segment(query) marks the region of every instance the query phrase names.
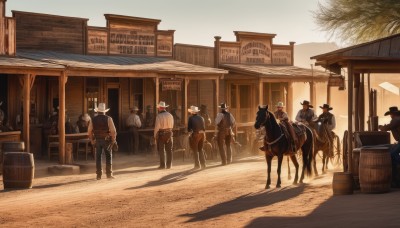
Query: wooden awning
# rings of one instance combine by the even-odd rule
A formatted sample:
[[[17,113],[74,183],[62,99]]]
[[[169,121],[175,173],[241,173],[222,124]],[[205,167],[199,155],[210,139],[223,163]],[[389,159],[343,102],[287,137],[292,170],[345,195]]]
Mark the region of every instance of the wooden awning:
[[[23,58],[18,57],[6,56],[0,56],[0,73],[9,74],[32,74],[32,73],[36,74],[53,76],[59,76],[61,71],[65,69],[65,67],[61,65],[55,64]]]
[[[296,82],[307,82],[311,81],[322,82],[328,81],[330,73],[325,72],[317,70],[312,70],[294,66],[281,66],[259,65],[233,64],[224,64],[220,67],[229,70],[230,74],[226,76],[228,78],[232,76],[237,78],[239,76],[236,74],[246,75],[246,77],[252,77],[264,79],[276,80]]]
[[[222,76],[228,72],[225,70],[213,68],[194,65],[173,60],[167,58],[151,57],[138,57],[116,56],[86,55],[64,53],[49,51],[25,50],[17,50],[17,56],[43,62],[65,66],[69,76],[131,76],[139,73],[143,78],[143,73],[149,75],[153,74],[184,75],[205,75]]]

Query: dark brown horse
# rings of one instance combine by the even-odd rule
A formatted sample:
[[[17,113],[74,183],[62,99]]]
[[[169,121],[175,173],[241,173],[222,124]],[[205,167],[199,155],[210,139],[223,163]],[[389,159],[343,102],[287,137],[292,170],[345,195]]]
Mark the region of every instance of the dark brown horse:
[[[267,182],[265,187],[266,189],[270,188],[271,180],[270,176],[271,170],[271,163],[274,156],[278,156],[278,167],[277,171],[278,175],[278,180],[276,186],[277,188],[281,187],[281,177],[280,179],[282,161],[285,154],[289,154],[290,157],[296,169],[295,177],[293,184],[297,184],[298,180],[298,173],[299,165],[296,156],[292,153],[290,143],[281,126],[277,122],[274,115],[268,111],[268,105],[264,108],[259,107],[254,127],[258,129],[263,126],[265,127],[266,133],[264,140],[264,148],[266,148],[266,159],[268,167],[268,175]],[[303,182],[305,171],[307,176],[312,175],[312,166],[311,164],[313,156],[313,146],[314,140],[312,131],[307,127],[301,124],[300,128],[302,132],[298,137],[299,142],[296,146],[296,151],[301,149],[303,161],[302,173],[300,179],[300,183]]]

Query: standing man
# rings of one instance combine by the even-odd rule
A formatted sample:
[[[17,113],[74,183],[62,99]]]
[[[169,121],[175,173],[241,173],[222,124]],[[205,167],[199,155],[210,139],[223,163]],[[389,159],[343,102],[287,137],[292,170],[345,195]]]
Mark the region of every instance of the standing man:
[[[203,149],[203,147],[205,139],[205,123],[204,118],[199,115],[197,115],[200,110],[195,106],[191,106],[191,108],[187,111],[192,114],[188,121],[188,132],[192,132],[189,138],[190,146],[194,153],[195,163],[195,169],[199,169],[200,167],[203,169],[206,167],[205,162],[205,157]]]
[[[129,138],[129,150],[130,154],[138,153],[139,149],[139,134],[138,130],[141,126],[141,121],[139,116],[137,115],[138,107],[134,106],[130,113],[130,114],[126,120],[126,125],[128,128],[130,133]]]
[[[334,156],[333,151],[333,147],[334,135],[335,135],[333,131],[335,129],[336,125],[335,117],[332,113],[328,112],[333,109],[333,108],[328,105],[330,104],[323,104],[323,106],[319,106],[323,111],[323,113],[319,115],[319,116],[316,122],[320,122],[324,124],[325,124],[326,128],[329,131],[327,132],[329,143],[330,143],[329,148],[329,154],[331,157]]]
[[[392,162],[392,187],[396,187],[396,188],[400,187],[400,182],[397,178],[397,167],[400,163],[400,142],[399,144],[400,138],[400,112],[398,109],[398,107],[394,106],[395,107],[390,107],[388,111],[384,114],[385,116],[390,115],[391,119],[390,123],[382,126],[382,125],[379,126],[379,130],[384,131],[391,131],[394,138],[397,142],[398,143],[393,145],[390,149],[390,153]]]
[[[215,121],[215,125],[217,126],[218,132],[217,137],[219,150],[222,162],[222,165],[226,165],[231,163],[232,162],[232,158],[231,143],[233,133],[232,129],[235,125],[235,119],[232,114],[227,111],[228,107],[225,103],[220,103],[222,104],[218,107],[221,109],[221,112],[217,114]],[[224,145],[224,141],[226,146],[227,151],[225,153]]]
[[[287,114],[283,109],[284,107],[284,103],[282,102],[278,102],[277,106],[276,104],[277,109],[274,114],[277,119],[285,126],[291,136],[293,140],[291,140],[291,147],[293,152],[296,152],[296,145],[298,145],[298,139],[291,122],[289,122],[289,118]]]
[[[173,117],[170,113],[165,110],[170,105],[166,105],[165,101],[160,101],[157,106],[159,111],[159,113],[156,117],[154,133],[154,137],[156,141],[157,145],[158,152],[160,157],[160,164],[159,169],[166,169],[164,168],[170,169],[172,164],[172,153],[173,141],[172,137],[173,133],[172,130],[174,125],[174,121]],[[165,154],[166,153],[167,160],[165,163]]]
[[[106,108],[105,103],[99,103],[98,108],[95,108],[95,112],[99,114],[93,118],[89,123],[88,132],[89,137],[91,141],[92,145],[94,145],[96,149],[96,168],[97,180],[100,180],[102,175],[102,154],[103,150],[105,151],[106,161],[106,172],[107,178],[113,179],[114,177],[112,174],[112,145],[116,143],[116,129],[113,122],[112,118],[104,114],[110,110]]]
[[[308,125],[310,124],[312,120],[316,119],[316,116],[314,112],[311,108],[314,106],[310,105],[310,102],[306,100],[304,100],[303,103],[299,103],[303,106],[303,109],[299,110],[298,114],[297,115],[295,120],[299,122],[300,122],[304,123]]]

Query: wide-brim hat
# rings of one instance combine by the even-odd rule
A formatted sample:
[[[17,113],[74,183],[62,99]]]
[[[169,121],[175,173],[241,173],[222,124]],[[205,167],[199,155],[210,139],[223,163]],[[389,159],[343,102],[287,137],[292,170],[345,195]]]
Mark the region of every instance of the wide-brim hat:
[[[309,101],[305,100],[301,103],[300,101],[301,106],[302,105],[306,105],[311,108],[313,108],[313,104],[312,106]]]
[[[399,111],[397,106],[392,106],[394,107],[390,107],[389,110],[390,111],[387,111],[384,115],[386,116],[392,114],[400,114],[400,111]]]
[[[285,107],[283,102],[278,102],[276,106],[277,107]]]
[[[323,106],[318,106],[322,109],[326,109],[331,110],[334,109],[328,105],[330,104],[323,104]]]
[[[139,111],[139,108],[136,106],[135,106],[131,109],[134,111]]]
[[[196,106],[191,106],[188,110],[188,112],[192,113],[196,113],[200,111],[200,109]]]
[[[218,107],[221,109],[228,109],[229,107],[229,105],[228,107],[226,103],[221,103]]]
[[[164,102],[164,101],[160,101],[158,105],[156,106],[159,108],[166,108],[170,106],[168,105]]]
[[[104,103],[99,103],[98,107],[93,110],[96,112],[107,112],[111,109],[106,109],[106,104]]]

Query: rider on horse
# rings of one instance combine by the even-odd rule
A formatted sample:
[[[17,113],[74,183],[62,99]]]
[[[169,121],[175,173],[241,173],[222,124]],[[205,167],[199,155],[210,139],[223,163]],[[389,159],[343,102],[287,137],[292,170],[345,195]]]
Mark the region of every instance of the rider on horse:
[[[296,146],[298,143],[298,139],[293,127],[292,123],[289,120],[287,113],[284,111],[283,110],[284,106],[283,102],[278,102],[277,106],[276,104],[277,109],[274,113],[275,117],[285,126],[288,132],[292,138],[291,143],[292,150],[295,154],[296,150]]]
[[[333,109],[333,108],[328,105],[330,104],[325,104],[322,106],[319,107],[323,110],[323,113],[320,115],[319,116],[316,122],[320,122],[325,125],[328,131],[329,131],[327,135],[328,135],[328,139],[330,143],[329,152],[330,156],[333,156],[333,145],[334,135],[333,129],[335,129],[336,125],[335,117],[332,113],[328,112]]]
[[[297,122],[301,122],[307,125],[310,125],[312,121],[316,119],[316,116],[312,108],[313,108],[309,101],[305,100],[304,99],[303,103],[299,103],[303,106],[303,109],[299,110],[299,111],[295,119]]]

